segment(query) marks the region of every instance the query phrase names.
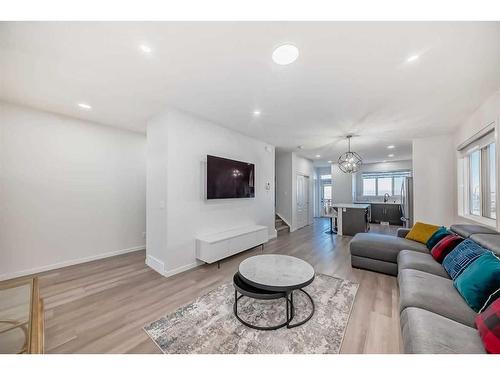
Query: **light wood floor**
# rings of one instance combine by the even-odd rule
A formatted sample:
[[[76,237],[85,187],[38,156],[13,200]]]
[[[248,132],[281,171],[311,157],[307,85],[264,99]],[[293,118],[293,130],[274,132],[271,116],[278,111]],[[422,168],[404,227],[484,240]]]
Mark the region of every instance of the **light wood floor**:
[[[205,265],[166,279],[144,265],[145,252],[141,251],[47,272],[39,275],[41,295],[45,303],[45,347],[47,353],[159,353],[158,349],[141,328],[145,325],[172,311],[225,282],[229,282],[242,259],[261,252],[257,248],[238,255],[223,262],[219,270],[216,265]],[[329,225],[327,219],[316,219],[314,224],[278,238],[265,245],[265,253],[277,253],[294,255],[311,263],[317,272],[356,281],[360,284],[342,348],[342,353],[399,353],[401,346],[398,307],[398,292],[396,278],[367,271],[351,268],[348,244],[351,237],[340,237],[324,234]],[[393,233],[396,229],[372,225],[372,231]]]

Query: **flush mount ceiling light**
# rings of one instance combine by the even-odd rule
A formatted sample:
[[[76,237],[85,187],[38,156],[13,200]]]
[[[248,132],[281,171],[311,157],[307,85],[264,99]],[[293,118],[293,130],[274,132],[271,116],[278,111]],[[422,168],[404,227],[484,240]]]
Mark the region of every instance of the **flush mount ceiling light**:
[[[83,103],[78,103],[78,107],[82,108],[80,109],[91,110],[92,108],[89,104]]]
[[[350,141],[353,135],[347,135],[348,145],[348,151],[341,155],[338,160],[339,167],[343,173],[353,173],[359,170],[359,169],[362,164],[362,158],[357,153],[350,150]]]
[[[139,49],[142,53],[147,54],[148,54],[148,55],[152,53],[152,48],[147,45],[143,44],[141,44],[140,46],[139,44]]]
[[[259,110],[254,110],[253,113],[254,116],[257,117],[261,115],[261,111]]]
[[[389,145],[388,144],[387,149],[394,149],[395,147],[395,145]]]
[[[392,157],[390,158],[394,157],[394,154],[389,154],[388,157]]]
[[[278,47],[273,51],[272,58],[275,63],[281,65],[287,65],[293,63],[297,59],[299,55],[299,51],[297,47],[291,44],[285,44]]]
[[[406,61],[409,63],[410,63],[414,62],[418,60],[420,56],[416,54],[414,55],[412,55],[408,57]]]
[[[320,158],[322,156],[318,154],[314,156],[316,156],[316,158]]]

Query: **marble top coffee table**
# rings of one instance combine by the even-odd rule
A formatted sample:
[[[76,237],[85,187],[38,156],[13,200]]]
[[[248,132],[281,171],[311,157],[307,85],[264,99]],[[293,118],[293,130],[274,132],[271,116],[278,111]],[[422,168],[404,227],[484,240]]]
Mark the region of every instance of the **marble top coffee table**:
[[[235,288],[235,299],[234,308],[235,316],[245,325],[255,329],[268,330],[284,327],[291,328],[299,326],[308,321],[314,315],[314,302],[311,296],[307,292],[302,289],[313,282],[315,276],[315,272],[312,266],[308,263],[298,258],[286,255],[269,254],[255,256],[248,258],[241,262],[238,271],[234,276],[233,280]],[[275,299],[284,298],[286,302],[286,321],[280,324],[273,326],[256,326],[244,321],[238,314],[238,301],[244,296],[256,299]],[[293,300],[293,293],[296,289],[308,297],[311,307],[311,312],[306,318],[299,322],[291,323],[295,315],[295,306]]]

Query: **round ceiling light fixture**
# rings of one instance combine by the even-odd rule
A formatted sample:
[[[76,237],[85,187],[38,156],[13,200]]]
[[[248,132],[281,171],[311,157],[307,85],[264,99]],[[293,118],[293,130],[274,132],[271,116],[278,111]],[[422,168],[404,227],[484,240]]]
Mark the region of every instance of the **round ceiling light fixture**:
[[[297,59],[299,55],[299,51],[297,47],[291,44],[285,44],[278,47],[273,51],[272,58],[275,63],[279,65],[287,65],[293,63]]]
[[[357,153],[350,150],[350,141],[353,135],[347,135],[348,145],[348,151],[341,155],[338,160],[338,165],[342,172],[347,173],[353,173],[357,172],[362,164],[362,158]]]

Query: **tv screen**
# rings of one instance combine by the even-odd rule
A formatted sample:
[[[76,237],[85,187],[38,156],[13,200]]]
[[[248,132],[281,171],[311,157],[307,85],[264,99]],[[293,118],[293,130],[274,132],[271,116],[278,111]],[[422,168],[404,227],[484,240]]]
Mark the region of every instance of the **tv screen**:
[[[252,198],[255,196],[254,183],[255,174],[254,169],[254,164],[245,162],[222,158],[210,155],[207,155],[207,199],[245,198]]]

